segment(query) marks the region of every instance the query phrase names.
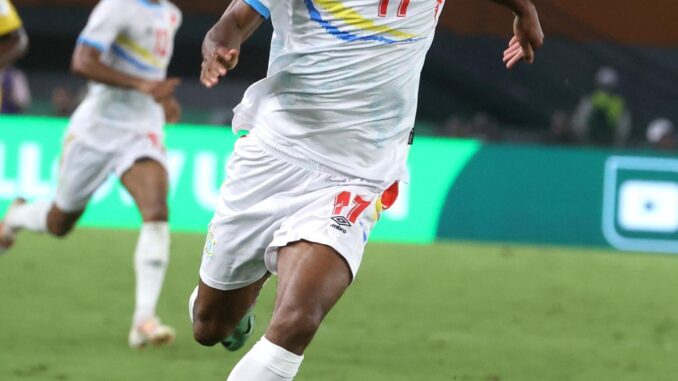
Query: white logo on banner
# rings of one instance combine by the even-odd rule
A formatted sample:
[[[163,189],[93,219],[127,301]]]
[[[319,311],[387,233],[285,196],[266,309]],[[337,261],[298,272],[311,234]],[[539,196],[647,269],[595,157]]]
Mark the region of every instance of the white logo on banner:
[[[671,253],[678,253],[678,240],[675,235],[678,231],[678,160],[671,159],[640,157],[615,157],[607,159],[605,170],[602,225],[604,235],[611,245],[621,250],[626,250]],[[674,177],[675,181],[668,180]]]
[[[664,181],[652,181],[630,180],[625,182],[620,186],[619,197],[618,219],[620,226],[627,230],[645,231],[650,232],[670,233],[678,231],[678,184]]]
[[[32,198],[43,199],[50,197],[53,193],[53,186],[50,180],[51,173],[41,173],[41,166],[43,159],[42,150],[39,143],[28,142],[30,143],[21,144],[18,148],[18,163],[14,180],[8,176],[7,155],[6,146],[0,142],[0,199],[7,199],[11,200],[19,195],[32,199]]]

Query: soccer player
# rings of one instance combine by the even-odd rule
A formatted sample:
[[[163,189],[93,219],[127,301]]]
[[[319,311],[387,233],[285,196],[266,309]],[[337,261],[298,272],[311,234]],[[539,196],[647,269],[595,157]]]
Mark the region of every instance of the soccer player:
[[[263,336],[231,371],[228,381],[266,381],[293,380],[300,366],[304,353],[322,321],[356,276],[368,237],[381,212],[396,200],[399,180],[403,180],[414,122],[420,73],[443,5],[443,0],[308,0],[300,1],[234,0],[204,40],[201,81],[210,88],[237,65],[241,45],[266,18],[271,17],[274,29],[267,77],[251,86],[235,111],[233,129],[250,131],[249,135],[238,140],[227,166],[228,178],[222,186],[214,217],[210,224],[200,270],[200,283],[188,301],[196,341],[206,346],[221,342],[229,349],[237,349],[252,331],[251,307],[270,272],[279,276],[273,317]],[[543,36],[536,10],[529,0],[495,0],[515,11],[514,36],[503,56],[508,69],[521,60],[534,61],[534,50],[543,44]]]
[[[18,199],[10,207],[0,228],[0,249],[10,247],[18,230],[25,229],[61,237],[69,233],[83,212],[92,194],[114,172],[135,200],[143,221],[134,256],[136,279],[136,302],[129,342],[130,347],[137,348],[150,344],[164,344],[174,339],[174,330],[160,322],[155,312],[169,258],[170,239],[168,226],[166,153],[163,144],[163,123],[177,121],[180,109],[172,94],[178,83],[178,79],[166,79],[166,72],[173,50],[173,40],[182,18],[180,10],[167,0],[102,0],[95,8],[78,40],[72,60],[72,70],[90,80],[88,95],[74,113],[65,137],[56,195],[53,203],[40,202],[30,203]]]
[[[0,0],[0,70],[10,65],[26,53],[28,46],[28,39],[16,10],[9,0]]]

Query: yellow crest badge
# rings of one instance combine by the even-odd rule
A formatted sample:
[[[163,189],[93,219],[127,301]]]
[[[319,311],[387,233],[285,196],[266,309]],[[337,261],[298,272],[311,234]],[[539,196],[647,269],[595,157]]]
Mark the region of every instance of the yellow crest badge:
[[[212,231],[210,230],[207,235],[206,242],[204,248],[203,255],[208,257],[212,257],[216,244],[216,240]]]

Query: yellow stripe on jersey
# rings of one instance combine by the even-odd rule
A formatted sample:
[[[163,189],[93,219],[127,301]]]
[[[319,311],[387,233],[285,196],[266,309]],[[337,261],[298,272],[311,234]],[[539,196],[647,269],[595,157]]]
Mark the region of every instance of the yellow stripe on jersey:
[[[0,0],[0,36],[16,31],[22,27],[22,22],[17,13],[16,10],[9,0]]]
[[[134,41],[128,37],[124,36],[120,36],[116,38],[115,43],[121,47],[135,54],[138,58],[142,59],[145,63],[158,69],[163,69],[164,67],[163,63],[151,52],[145,48],[139,45]]]
[[[315,0],[315,2],[337,19],[339,19],[350,25],[354,26],[362,30],[378,33],[387,33],[397,38],[408,39],[414,38],[418,36],[394,29],[384,25],[377,25],[372,20],[365,18],[355,11],[353,9],[345,7],[340,0]]]

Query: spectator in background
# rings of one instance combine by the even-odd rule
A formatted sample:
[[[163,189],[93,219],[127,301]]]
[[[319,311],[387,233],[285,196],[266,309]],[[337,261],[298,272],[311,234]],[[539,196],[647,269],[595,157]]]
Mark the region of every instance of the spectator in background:
[[[70,116],[74,111],[87,93],[85,88],[81,89],[77,94],[64,86],[58,86],[52,90],[51,102],[53,115],[57,116],[66,117]]]
[[[23,28],[22,23],[14,7],[9,0],[0,0],[0,113],[18,113],[24,110],[30,103],[30,93],[25,75],[20,71],[11,67],[12,64],[26,53],[28,46],[28,38]]]
[[[674,151],[678,146],[678,138],[676,135],[674,124],[669,120],[664,118],[660,118],[652,121],[648,126],[646,132],[647,141],[651,147],[659,150]]]
[[[577,143],[578,139],[573,129],[571,121],[568,113],[562,110],[556,110],[552,115],[549,133],[546,139],[548,143],[553,144],[568,145]]]
[[[496,123],[489,114],[482,112],[478,112],[472,116],[470,120],[465,120],[455,115],[448,118],[436,131],[438,135],[463,138],[472,138],[487,141],[497,141],[501,140],[502,136],[501,132]]]
[[[497,124],[489,114],[482,112],[478,112],[472,116],[472,117],[469,121],[469,127],[474,137],[486,141],[497,141],[501,140],[501,133],[497,125]]]
[[[30,106],[31,98],[30,89],[26,77],[22,71],[15,68],[9,67],[4,69],[0,69],[0,114],[17,114],[21,113]]]
[[[627,109],[625,99],[618,93],[619,83],[619,75],[615,69],[608,67],[603,67],[598,70],[595,79],[596,89],[593,93],[582,98],[573,116],[573,126],[579,138],[582,142],[599,146],[622,146],[626,144],[632,128],[630,113]]]
[[[472,136],[469,126],[458,116],[454,115],[447,118],[437,131],[437,134],[443,136],[452,137],[467,138]]]

